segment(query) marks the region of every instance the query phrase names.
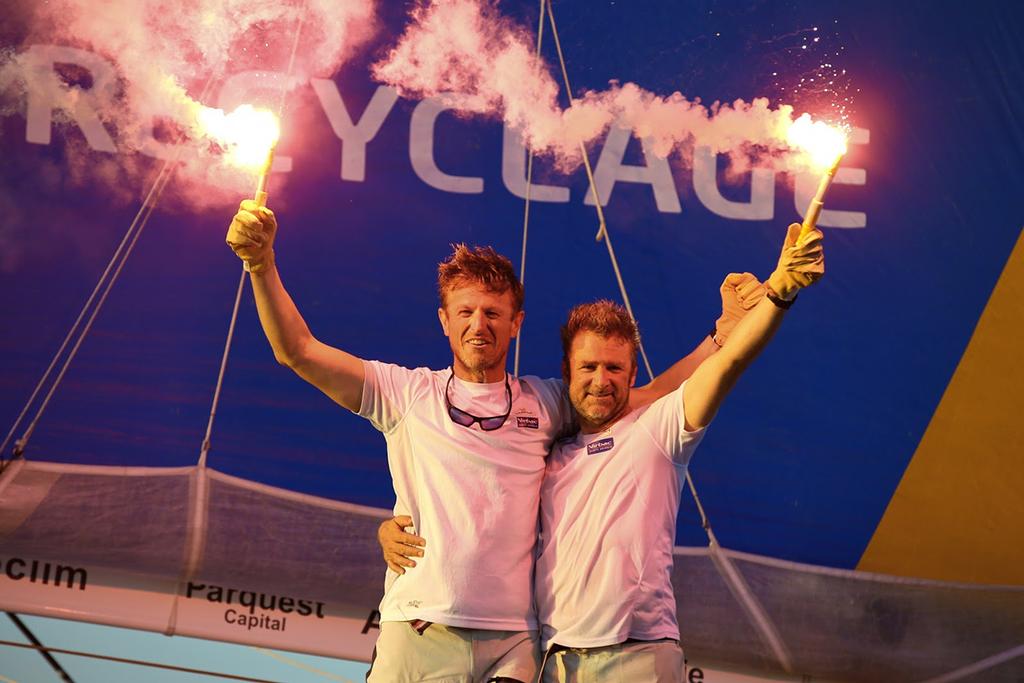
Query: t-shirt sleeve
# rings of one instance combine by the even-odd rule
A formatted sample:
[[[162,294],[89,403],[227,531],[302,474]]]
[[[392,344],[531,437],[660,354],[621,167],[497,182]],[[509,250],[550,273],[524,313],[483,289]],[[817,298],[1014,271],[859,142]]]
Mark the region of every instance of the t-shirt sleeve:
[[[424,368],[412,370],[394,364],[364,360],[364,381],[361,404],[357,415],[368,419],[380,432],[389,432],[399,424],[411,407],[416,399],[429,389],[432,378],[431,372]]]
[[[683,398],[684,382],[680,387],[650,404],[639,418],[639,421],[652,437],[664,450],[667,457],[677,464],[686,465],[705,434],[706,427],[692,431],[686,431]]]

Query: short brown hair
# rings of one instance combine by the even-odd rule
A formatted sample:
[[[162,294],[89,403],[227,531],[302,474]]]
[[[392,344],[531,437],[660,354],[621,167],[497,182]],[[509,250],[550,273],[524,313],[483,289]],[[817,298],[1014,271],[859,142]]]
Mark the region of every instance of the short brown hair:
[[[514,313],[518,313],[522,309],[524,298],[524,290],[509,259],[499,254],[491,247],[468,247],[465,243],[452,244],[453,252],[449,258],[439,264],[437,281],[439,297],[442,308],[446,306],[447,294],[457,286],[468,283],[479,283],[488,290],[500,294],[510,290],[513,299]]]
[[[637,366],[637,353],[640,343],[640,337],[637,325],[626,309],[619,304],[606,299],[577,305],[570,310],[567,321],[561,328],[561,336],[563,351],[563,376],[568,382],[569,354],[573,341],[580,332],[589,331],[606,338],[619,337],[631,345],[633,366]]]

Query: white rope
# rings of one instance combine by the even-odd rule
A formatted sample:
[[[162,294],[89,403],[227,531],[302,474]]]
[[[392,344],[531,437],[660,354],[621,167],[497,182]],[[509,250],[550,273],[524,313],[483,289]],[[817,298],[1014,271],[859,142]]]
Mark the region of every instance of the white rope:
[[[44,400],[22,437],[15,442],[13,458],[22,457],[29,440],[37,424],[91,326],[138,238],[156,207],[167,185],[180,158],[182,147],[175,148],[172,158],[165,160],[133,220],[59,348],[0,446],[0,472],[6,464],[5,456],[8,443],[49,378],[51,373],[78,329],[101,289],[103,293]],[[205,99],[212,87],[214,80],[211,76],[204,86],[200,99]]]
[[[605,241],[616,278],[624,304],[631,318],[636,321],[607,228],[601,202],[585,145],[581,143],[581,151],[600,226],[595,239]],[[564,57],[560,42],[551,1],[547,0],[547,10],[565,85],[571,105],[575,101],[573,97]],[[699,497],[691,473],[687,471],[686,480],[700,515],[702,526],[708,535],[710,544],[716,543],[707,515]],[[641,340],[639,350],[649,377],[653,382],[654,374]]]
[[[794,669],[791,656],[777,628],[741,573],[728,555],[723,552],[714,535],[709,528],[708,532],[710,540],[710,555],[712,560],[727,586],[747,615],[748,621],[752,624],[765,645],[770,649],[781,666],[788,673],[792,673]]]
[[[996,654],[942,675],[928,679],[925,683],[950,683],[964,679],[1019,657],[1024,657],[1024,645],[1020,645],[1003,652]]]
[[[211,436],[224,378],[241,300],[246,281],[246,273],[243,268],[238,285],[219,371],[217,379],[206,431],[202,444],[198,464],[200,468],[205,467],[208,453],[211,446]]]
[[[525,286],[525,271],[527,248],[531,185],[534,156],[533,148],[529,148],[528,153],[524,210],[522,247],[519,278],[521,285]],[[538,20],[537,42],[535,55],[539,58],[542,45],[544,18],[544,8],[546,0],[540,0],[540,8]],[[513,376],[519,376],[519,367],[522,329],[521,325],[515,341],[513,372]]]
[[[601,200],[595,181],[585,144],[581,140],[580,147],[583,161],[599,221],[599,227],[596,237],[598,241],[604,240],[607,248],[613,269],[625,307],[632,320],[636,320],[607,228]],[[552,4],[549,0],[547,4],[547,12],[550,22],[570,106],[576,104],[571,87],[555,21]],[[654,373],[642,341],[637,345],[647,373],[650,380],[654,380]]]
[[[353,683],[350,679],[319,668],[272,650],[260,647],[251,647],[253,650],[282,663],[312,674],[334,681],[342,683]]]
[[[211,437],[224,378],[241,301],[245,285],[247,272],[243,264],[242,270],[231,315],[225,344],[220,365],[206,431],[201,445],[198,466],[202,468],[206,466],[207,458],[211,445]],[[290,79],[293,69],[306,12],[306,4],[302,3],[287,68],[285,80],[282,86],[277,109],[278,121],[282,118],[287,91],[290,85]]]
[[[709,538],[709,543],[715,542],[711,526],[700,499],[697,493],[695,485],[688,467],[686,473],[686,481],[695,503],[701,519],[702,528],[705,530]]]
[[[687,470],[686,480],[696,505],[709,541],[712,557],[720,573],[762,639],[773,653],[782,667],[789,673],[793,670],[791,656],[777,629],[741,574],[728,557],[722,553],[696,489],[692,476]],[[599,228],[595,239],[605,241],[614,271],[625,306],[631,318],[636,321],[611,242],[599,195],[585,146],[581,141],[581,151],[599,221]],[[546,5],[566,88],[569,94],[570,104],[574,103],[566,66],[559,39],[551,2]],[[639,347],[649,378],[653,380],[654,374],[641,341]]]
[[[103,290],[86,322],[32,420],[20,439],[15,442],[13,458],[21,457],[40,419],[73,360],[118,277],[124,264],[136,244],[173,172],[172,165],[177,161],[177,157],[165,162],[125,235],[61,345],[0,448],[0,454],[4,453],[9,440],[14,433],[48,379],[58,360],[75,334],[77,329],[99,292]]]
[[[171,160],[165,161],[139,209],[114,253],[81,310],[50,362],[22,410],[18,415],[0,446],[0,462],[4,461],[8,443],[27,414],[55,368],[58,360],[74,337],[86,314],[115,265],[121,257],[127,244],[134,245],[133,234],[142,230],[152,211],[146,212],[147,208],[155,205],[170,175]],[[14,443],[14,458],[22,457],[29,439],[45,409],[45,405],[37,413],[26,433]],[[71,361],[69,356],[60,374],[61,378]],[[131,245],[127,249],[131,252]],[[124,259],[129,255],[124,254]]]
[[[293,72],[299,41],[304,24],[307,9],[306,2],[302,2],[301,8],[291,51],[286,71],[286,81],[282,87],[278,104],[277,114],[279,120],[282,118],[289,81]]]
[[[154,668],[181,673],[205,676],[252,683],[278,683],[271,680],[194,668],[172,665],[150,661],[126,658],[61,648],[57,648],[5,640],[0,640],[0,645],[10,647],[30,649],[46,653],[70,655],[119,663]]]

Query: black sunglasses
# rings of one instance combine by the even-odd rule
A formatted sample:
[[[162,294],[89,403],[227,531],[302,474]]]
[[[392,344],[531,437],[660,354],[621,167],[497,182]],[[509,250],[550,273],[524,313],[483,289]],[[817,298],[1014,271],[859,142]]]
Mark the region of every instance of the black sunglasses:
[[[465,427],[470,427],[475,423],[479,422],[482,431],[493,431],[501,428],[510,415],[512,406],[512,395],[507,372],[505,376],[505,387],[509,406],[503,415],[488,417],[478,417],[452,405],[449,398],[449,392],[454,376],[453,371],[446,384],[445,393],[446,406],[450,419],[455,423]]]

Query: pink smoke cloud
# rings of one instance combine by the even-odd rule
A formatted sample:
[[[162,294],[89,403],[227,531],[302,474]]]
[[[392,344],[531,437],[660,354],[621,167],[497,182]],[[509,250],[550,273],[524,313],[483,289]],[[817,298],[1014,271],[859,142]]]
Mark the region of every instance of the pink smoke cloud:
[[[332,75],[343,61],[370,38],[375,30],[374,0],[356,0],[340,3],[329,0],[110,0],[100,3],[83,0],[50,0],[45,3],[33,2],[20,10],[28,27],[21,49],[0,56],[0,90],[6,91],[4,110],[23,109],[31,97],[59,103],[53,116],[59,124],[98,115],[103,131],[94,131],[93,148],[104,149],[104,130],[119,152],[140,152],[160,158],[177,158],[179,187],[202,187],[207,191],[193,196],[209,202],[211,188],[238,193],[252,183],[251,172],[229,167],[217,142],[208,139],[195,114],[203,106],[214,106],[213,97],[228,76],[245,71],[255,71],[247,86],[256,102],[272,110],[294,89],[315,75]],[[43,45],[95,55],[95,69],[61,70],[49,52],[31,49]],[[70,147],[68,166],[94,164]],[[125,168],[150,164],[120,155]],[[292,47],[301,25],[301,35],[292,61]],[[190,192],[181,192],[181,199],[189,199]]]
[[[705,105],[698,99],[690,100],[678,92],[663,98],[632,83],[613,85],[602,92],[587,91],[564,110],[558,103],[559,86],[546,64],[535,53],[534,40],[528,31],[501,15],[490,0],[431,0],[412,11],[410,24],[389,54],[373,67],[375,77],[408,97],[441,97],[449,104],[468,113],[500,116],[506,124],[520,131],[525,142],[533,151],[553,156],[561,170],[570,170],[581,162],[580,144],[594,140],[612,124],[632,130],[636,136],[647,139],[655,153],[666,158],[674,151],[703,144],[730,157],[733,174],[754,166],[768,166],[781,170],[807,170],[810,164],[805,154],[787,145],[787,133],[794,120],[794,109],[788,105],[771,106],[766,98]]]
[[[413,10],[406,30],[386,59],[374,66],[374,77],[394,87],[404,96],[423,97],[445,96],[461,110],[474,113],[501,113],[506,121],[522,132],[528,145],[536,149],[559,148],[563,154],[571,153],[572,141],[566,141],[566,132],[557,101],[559,87],[548,72],[546,64],[536,56],[528,32],[500,14],[493,5],[467,0],[438,0]]]

